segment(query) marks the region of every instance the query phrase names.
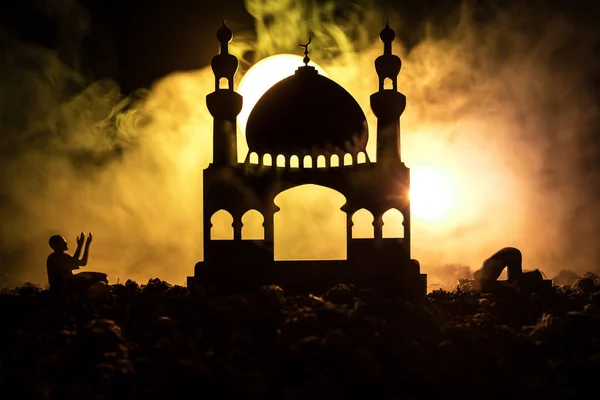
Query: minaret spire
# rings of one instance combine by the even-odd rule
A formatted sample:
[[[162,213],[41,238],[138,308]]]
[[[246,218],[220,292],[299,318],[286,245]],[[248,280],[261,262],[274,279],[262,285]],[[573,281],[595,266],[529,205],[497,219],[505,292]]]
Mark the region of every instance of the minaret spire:
[[[391,79],[393,90],[397,90],[397,78],[402,64],[400,58],[392,53],[392,44],[396,36],[394,31],[389,27],[389,23],[386,21],[386,25],[380,34],[380,39],[384,44],[384,53],[376,59],[375,64],[376,70],[379,77],[379,91],[384,90],[384,84],[386,79]]]
[[[233,80],[239,65],[237,58],[228,52],[228,45],[231,41],[233,37],[232,31],[227,27],[225,21],[223,21],[223,25],[217,32],[217,40],[221,43],[220,50],[220,54],[214,56],[211,61],[211,65],[215,78],[215,90],[220,89],[220,80],[223,78],[227,79],[227,89],[233,90]]]
[[[397,91],[397,80],[401,67],[401,62],[400,58],[392,53],[392,43],[396,36],[394,31],[389,26],[387,22],[385,27],[380,34],[380,38],[384,45],[383,54],[376,59],[375,64],[376,71],[379,79],[379,86],[378,91],[371,96],[371,107],[377,119],[377,162],[386,165],[394,165],[401,162],[400,119],[406,105],[406,100],[405,96]],[[391,80],[392,85],[392,89],[385,89],[385,82],[387,79]]]
[[[227,166],[234,166],[237,162],[237,129],[236,122],[237,116],[241,110],[243,100],[241,95],[234,91],[234,78],[238,68],[238,61],[236,57],[228,52],[228,44],[233,38],[232,32],[223,20],[223,25],[217,32],[217,38],[221,44],[220,54],[214,56],[211,62],[211,66],[215,76],[215,91],[207,96],[207,106],[214,119],[213,134],[213,164],[220,167]],[[221,87],[221,79],[226,79],[227,87]]]

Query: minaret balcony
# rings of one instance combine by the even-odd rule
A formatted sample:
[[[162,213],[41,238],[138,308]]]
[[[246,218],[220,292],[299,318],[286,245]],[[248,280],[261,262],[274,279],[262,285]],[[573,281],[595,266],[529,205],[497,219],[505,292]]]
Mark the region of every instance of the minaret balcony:
[[[387,89],[375,93],[371,95],[370,100],[371,107],[374,113],[377,118],[399,118],[405,110],[406,104],[406,97],[401,93],[392,89]]]
[[[208,108],[212,116],[216,119],[233,121],[241,111],[243,103],[243,97],[238,93],[231,90],[219,89],[214,92],[207,95],[206,99]]]

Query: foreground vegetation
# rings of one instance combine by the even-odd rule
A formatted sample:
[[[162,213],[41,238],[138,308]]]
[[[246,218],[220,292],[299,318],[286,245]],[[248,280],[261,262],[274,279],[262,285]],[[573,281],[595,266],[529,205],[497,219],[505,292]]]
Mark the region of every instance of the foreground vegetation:
[[[286,296],[279,287],[265,287],[253,297],[226,297],[152,280],[141,286],[131,281],[90,297],[59,299],[39,287],[28,286],[6,291],[0,295],[2,322],[0,346],[0,383],[17,398],[147,399],[171,396],[187,398],[244,398],[327,399],[364,397],[377,398],[468,398],[558,398],[590,393],[600,372],[600,283],[589,279],[577,282],[573,287],[556,287],[532,294],[515,292],[493,295],[464,290],[431,292],[421,305],[379,296],[376,292],[340,285],[319,296]]]

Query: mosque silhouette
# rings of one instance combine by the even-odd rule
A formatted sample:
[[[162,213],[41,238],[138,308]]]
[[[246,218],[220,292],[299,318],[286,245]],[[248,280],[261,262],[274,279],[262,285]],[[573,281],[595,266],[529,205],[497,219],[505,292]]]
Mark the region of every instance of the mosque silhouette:
[[[401,59],[391,52],[395,33],[388,25],[381,31],[380,38],[384,45],[383,53],[374,61],[380,87],[370,98],[371,107],[377,119],[376,163],[371,161],[366,152],[368,129],[365,114],[354,98],[341,86],[319,73],[310,63],[307,44],[305,50],[304,65],[266,91],[253,108],[248,118],[245,135],[250,150],[243,164],[238,162],[236,118],[242,108],[242,96],[234,90],[234,77],[238,68],[238,59],[228,52],[228,44],[234,35],[224,22],[216,34],[222,49],[210,62],[215,78],[215,91],[207,95],[207,106],[214,119],[213,136],[213,161],[204,172],[203,208],[204,261],[196,263],[194,276],[188,278],[188,286],[212,286],[231,293],[245,292],[267,284],[279,284],[287,293],[322,292],[339,283],[345,283],[391,291],[408,298],[423,296],[426,292],[426,275],[420,273],[420,264],[411,258],[410,200],[408,196],[410,185],[410,170],[401,160],[400,117],[406,106],[406,97],[397,90],[397,78],[401,68]],[[279,209],[273,200],[280,192],[305,184],[315,184],[333,189],[345,196],[346,202],[342,208],[347,217],[347,260],[274,260],[274,215]],[[251,209],[260,212],[265,220],[263,240],[247,240],[242,238],[242,216]],[[231,240],[215,240],[211,238],[212,216],[222,209],[231,214],[233,234]],[[353,214],[364,208],[373,215],[374,238],[352,238]],[[386,238],[382,236],[384,212],[397,209],[403,216],[403,238]]]

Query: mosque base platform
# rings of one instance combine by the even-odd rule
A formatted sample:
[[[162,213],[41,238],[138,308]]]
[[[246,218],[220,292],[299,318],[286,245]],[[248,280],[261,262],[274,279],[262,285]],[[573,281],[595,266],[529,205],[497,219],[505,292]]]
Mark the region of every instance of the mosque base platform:
[[[289,295],[313,293],[318,294],[323,293],[338,284],[351,284],[359,288],[371,288],[393,296],[413,300],[425,298],[427,291],[427,275],[420,273],[418,263],[409,261],[392,265],[360,265],[345,260],[311,261],[303,260],[301,261],[279,261],[250,265],[242,265],[223,262],[198,262],[195,267],[195,275],[187,278],[188,287],[212,288],[224,294],[250,294],[264,285],[278,285]]]

